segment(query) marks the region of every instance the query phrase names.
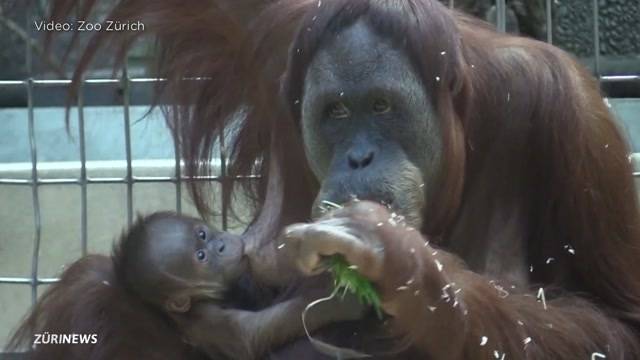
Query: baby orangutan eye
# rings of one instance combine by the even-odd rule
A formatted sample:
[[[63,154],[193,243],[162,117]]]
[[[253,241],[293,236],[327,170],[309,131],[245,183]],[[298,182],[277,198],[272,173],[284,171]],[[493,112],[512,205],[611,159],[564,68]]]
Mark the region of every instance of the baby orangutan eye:
[[[206,262],[208,257],[206,251],[202,249],[200,249],[195,252],[196,259],[200,262]]]
[[[199,239],[205,241],[207,239],[207,235],[206,231],[201,229],[202,230],[198,230],[197,234]]]

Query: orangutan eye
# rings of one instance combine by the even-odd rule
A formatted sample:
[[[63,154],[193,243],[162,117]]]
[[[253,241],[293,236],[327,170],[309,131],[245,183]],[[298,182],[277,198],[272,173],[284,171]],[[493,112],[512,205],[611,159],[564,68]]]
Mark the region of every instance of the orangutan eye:
[[[207,239],[207,235],[206,231],[201,229],[202,230],[198,230],[197,235],[199,239],[205,241]]]
[[[207,254],[205,250],[201,249],[200,249],[195,252],[196,259],[200,262],[206,262],[207,260]]]
[[[329,117],[336,119],[341,119],[346,118],[350,116],[350,112],[349,110],[344,103],[340,102],[336,102],[327,106],[326,112]]]
[[[389,112],[391,109],[391,105],[388,100],[381,98],[379,98],[374,101],[373,106],[373,112],[377,114],[383,114]]]

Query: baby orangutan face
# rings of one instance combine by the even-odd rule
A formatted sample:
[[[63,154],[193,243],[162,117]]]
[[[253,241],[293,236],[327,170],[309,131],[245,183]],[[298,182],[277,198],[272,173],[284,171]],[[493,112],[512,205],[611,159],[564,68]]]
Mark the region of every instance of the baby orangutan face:
[[[162,288],[165,299],[164,307],[167,311],[184,312],[189,310],[192,301],[197,299],[222,300],[230,285],[234,283],[247,268],[243,242],[240,236],[218,231],[211,228],[198,219],[173,215],[150,219],[147,224],[146,258],[150,267],[147,271],[155,272],[156,285]]]

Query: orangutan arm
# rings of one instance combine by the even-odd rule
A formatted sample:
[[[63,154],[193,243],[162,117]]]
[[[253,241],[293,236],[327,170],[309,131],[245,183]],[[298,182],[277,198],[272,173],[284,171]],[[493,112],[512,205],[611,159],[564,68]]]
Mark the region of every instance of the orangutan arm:
[[[340,253],[365,276],[374,282],[382,298],[384,311],[393,318],[393,330],[396,335],[408,337],[415,349],[437,360],[490,358],[507,359],[599,359],[599,353],[608,358],[621,359],[628,358],[638,350],[637,338],[625,324],[588,301],[577,297],[564,296],[542,302],[537,300],[535,291],[531,293],[510,294],[498,288],[487,278],[469,271],[457,257],[429,246],[418,231],[389,221],[388,211],[372,203],[361,202],[337,212],[332,216],[311,224],[298,224],[289,227],[285,240],[300,269],[306,273],[315,273],[322,270],[322,257]]]

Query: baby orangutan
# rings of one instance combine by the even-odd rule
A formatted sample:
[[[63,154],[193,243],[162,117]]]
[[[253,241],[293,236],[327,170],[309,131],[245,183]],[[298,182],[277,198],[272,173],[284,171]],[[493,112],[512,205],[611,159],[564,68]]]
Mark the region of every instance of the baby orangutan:
[[[260,357],[268,350],[304,334],[301,313],[312,299],[305,297],[294,297],[258,311],[239,308],[238,304],[251,304],[255,306],[265,299],[252,299],[257,290],[251,278],[247,279],[249,260],[245,255],[243,237],[210,229],[202,222],[195,219],[164,214],[157,214],[151,216],[124,238],[114,256],[115,266],[125,287],[150,304],[162,309],[175,320],[187,341],[214,358],[254,359]],[[323,312],[321,320],[317,315],[306,322],[310,331],[330,322],[359,317],[360,313],[351,311],[348,307],[333,313]]]
[[[114,269],[123,287],[144,302],[168,313],[183,313],[190,310],[192,303],[203,300],[223,303],[233,300],[226,297],[231,288],[239,281],[241,276],[247,269],[247,260],[244,254],[242,237],[211,229],[199,220],[170,213],[155,213],[139,220],[124,235],[114,249],[113,255]]]
[[[30,359],[56,358],[77,359],[125,359],[134,358],[157,359],[259,359],[271,349],[304,335],[301,314],[307,304],[319,294],[294,296],[275,303],[265,286],[258,285],[252,279],[248,257],[244,253],[244,237],[214,230],[198,219],[162,212],[139,218],[114,247],[113,256],[91,255],[76,261],[61,275],[61,281],[53,285],[41,298],[9,344],[10,350],[32,346],[33,335],[47,332],[52,334],[97,333],[98,343],[81,345],[59,344],[40,345],[33,348]],[[357,306],[347,303],[336,303],[314,316],[307,317],[307,328],[312,331],[332,322],[356,319],[362,315]],[[78,300],[91,298],[87,303]]]

